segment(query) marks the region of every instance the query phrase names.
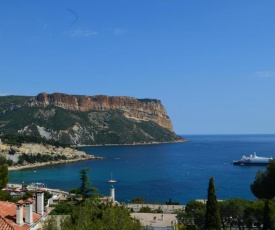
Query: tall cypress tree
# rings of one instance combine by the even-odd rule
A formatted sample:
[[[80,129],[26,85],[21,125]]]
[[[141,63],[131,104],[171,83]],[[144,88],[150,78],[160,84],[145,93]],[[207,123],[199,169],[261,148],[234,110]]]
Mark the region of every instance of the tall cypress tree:
[[[206,207],[205,220],[204,229],[207,230],[217,230],[221,229],[221,220],[219,211],[219,207],[216,195],[215,194],[214,179],[212,176],[209,181],[208,193],[208,197]]]

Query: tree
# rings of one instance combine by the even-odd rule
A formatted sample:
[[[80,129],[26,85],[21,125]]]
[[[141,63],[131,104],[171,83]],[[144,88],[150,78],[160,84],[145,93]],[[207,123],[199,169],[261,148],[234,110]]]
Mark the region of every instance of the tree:
[[[239,227],[239,229],[242,229],[243,228],[244,210],[246,207],[250,205],[251,201],[245,200],[246,199],[235,198],[231,198],[233,199],[226,200],[220,203],[219,204],[221,219],[223,228],[232,227],[232,225],[237,223]]]
[[[261,201],[257,201],[259,202],[253,202],[248,206],[244,209],[244,217],[243,219],[246,227],[251,228],[255,225],[260,229],[262,227],[260,227],[263,222],[263,215],[264,203]]]
[[[205,220],[204,225],[204,229],[209,230],[217,230],[221,229],[221,220],[219,211],[219,207],[216,195],[215,194],[214,179],[212,176],[209,181],[208,193],[208,197],[206,207]]]
[[[94,192],[98,190],[97,189],[93,187],[89,187],[89,185],[93,184],[89,181],[87,174],[87,170],[88,172],[89,168],[85,168],[81,170],[80,169],[80,174],[81,174],[80,178],[81,182],[81,186],[79,188],[75,188],[70,190],[71,193],[75,193],[76,195],[80,195],[81,197],[85,199],[91,196],[93,191]]]
[[[146,206],[147,207],[141,207],[139,212],[142,213],[153,213],[153,212],[151,208]]]
[[[260,169],[256,174],[254,182],[250,185],[250,188],[253,194],[253,195],[259,199],[263,199],[265,203],[264,209],[263,220],[263,230],[270,229],[272,224],[271,221],[270,216],[270,212],[269,201],[273,199],[275,195],[275,160],[271,160],[265,172],[262,172]]]
[[[180,203],[178,202],[173,202],[171,198],[170,197],[168,201],[166,201],[166,205],[180,205]]]
[[[45,221],[43,224],[42,230],[59,230],[57,222],[55,218],[51,216],[49,216]]]
[[[61,230],[99,230],[97,229],[104,230],[139,230],[143,229],[139,221],[131,218],[129,211],[125,206],[121,206],[108,204],[100,204],[93,199],[87,198],[83,203],[78,206],[74,206],[70,217],[66,218],[61,225]]]
[[[6,158],[4,156],[0,155],[0,189],[1,191],[3,187],[4,188],[8,182],[8,167],[6,163]]]
[[[135,204],[146,204],[147,202],[144,198],[140,197],[136,197],[132,199],[132,203]]]
[[[188,226],[188,230],[189,229],[193,228],[190,226],[194,226],[197,228],[202,229],[204,224],[204,218],[206,210],[206,205],[203,203],[198,201],[194,201],[194,200],[188,202],[185,208],[185,212],[183,214],[182,221],[184,224],[184,225]]]
[[[54,208],[50,213],[50,215],[69,215],[71,214],[74,207],[74,204],[71,202],[66,201],[62,201],[60,202],[55,205],[54,204]]]

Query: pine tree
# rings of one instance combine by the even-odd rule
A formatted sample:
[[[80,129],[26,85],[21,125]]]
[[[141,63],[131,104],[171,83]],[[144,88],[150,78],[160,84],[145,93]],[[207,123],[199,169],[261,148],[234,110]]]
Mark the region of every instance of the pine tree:
[[[88,187],[92,184],[89,180],[87,174],[87,170],[88,172],[89,168],[85,168],[81,170],[80,169],[80,174],[81,174],[80,178],[81,182],[81,186],[78,188],[71,189],[70,192],[82,196],[83,199],[87,198],[91,196],[93,192],[95,192],[97,189],[93,187]]]
[[[268,166],[265,172],[262,172],[260,169],[257,173],[254,181],[250,186],[251,192],[252,190],[253,195],[260,199],[264,200],[265,204],[264,210],[263,229],[264,230],[270,229],[272,225],[270,217],[270,212],[269,201],[273,199],[275,196],[275,160],[272,160]]]
[[[208,193],[208,197],[206,207],[205,220],[204,229],[207,230],[217,230],[221,229],[221,220],[219,211],[219,207],[216,195],[215,194],[214,179],[212,176],[209,181]]]

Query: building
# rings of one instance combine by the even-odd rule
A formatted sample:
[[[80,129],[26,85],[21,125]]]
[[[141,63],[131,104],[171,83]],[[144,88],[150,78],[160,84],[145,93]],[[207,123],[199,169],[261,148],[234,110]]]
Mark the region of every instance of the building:
[[[0,230],[33,230],[40,229],[43,221],[46,217],[50,211],[50,209],[44,209],[44,192],[41,190],[37,190],[34,194],[33,199],[30,198],[25,201],[21,200],[16,203],[9,202],[5,201],[0,201]]]
[[[132,217],[139,220],[143,226],[148,227],[146,226],[150,227],[154,230],[177,230],[178,228],[177,214],[173,214],[155,213],[131,213],[131,217]]]
[[[129,209],[135,212],[139,212],[141,208],[145,207],[149,207],[151,210],[155,211],[160,210],[164,213],[173,213],[177,210],[183,210],[185,209],[185,205],[180,205],[156,204],[132,204],[130,203],[126,205],[128,209]]]

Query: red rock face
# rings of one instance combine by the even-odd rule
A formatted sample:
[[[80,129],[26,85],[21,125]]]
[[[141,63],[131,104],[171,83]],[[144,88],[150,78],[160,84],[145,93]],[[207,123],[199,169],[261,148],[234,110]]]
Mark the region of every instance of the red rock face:
[[[102,111],[113,110],[119,110],[123,111],[125,116],[129,118],[155,122],[161,126],[168,129],[168,130],[173,131],[172,125],[170,119],[167,115],[166,111],[162,104],[160,100],[147,99],[139,100],[133,97],[111,96],[100,95],[94,96],[74,96],[65,94],[57,93],[52,94],[40,93],[34,98],[29,100],[28,103],[29,106],[37,106],[46,107],[50,105],[60,107],[64,109],[76,111],[82,111],[84,112],[92,110]]]

